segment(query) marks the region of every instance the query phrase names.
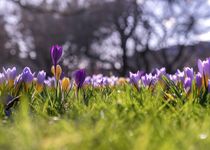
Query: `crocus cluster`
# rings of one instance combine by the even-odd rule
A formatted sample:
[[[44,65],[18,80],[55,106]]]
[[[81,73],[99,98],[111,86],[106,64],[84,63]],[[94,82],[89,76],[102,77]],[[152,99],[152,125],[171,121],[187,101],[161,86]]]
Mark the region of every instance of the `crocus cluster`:
[[[31,71],[30,67],[25,67],[18,75],[16,67],[10,68],[6,68],[8,69],[3,68],[3,73],[0,73],[0,86],[1,94],[4,95],[8,95],[5,97],[7,97],[5,101],[4,106],[5,115],[10,116],[11,112],[10,108],[14,105],[13,104],[19,101],[19,97],[24,93],[29,93],[27,94],[31,95],[32,101],[34,96],[39,94],[42,95],[41,93],[48,90],[52,90],[51,89],[55,91],[55,97],[52,98],[54,102],[53,103],[57,104],[59,108],[63,108],[65,105],[65,100],[73,86],[75,85],[76,89],[77,99],[79,91],[82,87],[86,77],[86,73],[84,69],[79,69],[74,72],[72,76],[73,77],[61,76],[65,73],[63,72],[62,71],[62,67],[58,64],[60,59],[61,59],[63,48],[62,50],[62,46],[56,45],[51,47],[50,51],[50,55],[52,60],[52,66],[51,71],[53,75],[53,77],[47,77],[46,73],[44,70],[37,72],[38,73]],[[5,93],[2,93],[3,89]],[[72,78],[72,80],[69,79]]]
[[[87,86],[91,86],[96,88],[99,87],[114,86],[118,84],[120,84],[120,80],[122,83],[123,81],[122,82],[123,78],[119,78],[115,76],[107,77],[108,76],[104,76],[101,74],[97,74],[99,75],[95,75],[86,77],[86,78],[84,82],[85,85]],[[123,79],[126,80],[128,79]]]
[[[136,73],[131,73],[130,71],[130,83],[134,85],[134,86],[138,88],[143,87],[149,87],[154,86],[158,83],[163,82],[163,76],[167,78],[171,81],[172,81],[176,84],[182,84],[184,88],[188,91],[190,90],[192,85],[192,81],[194,80],[194,73],[192,68],[187,67],[183,69],[185,70],[184,71],[176,70],[178,71],[174,74],[167,74],[165,68],[157,69],[151,73],[149,73],[143,74],[143,73],[139,71]]]
[[[21,88],[27,91],[33,87],[37,93],[40,93],[46,89],[56,89],[56,93],[59,92],[63,92],[68,93],[70,90],[75,88],[78,91],[84,86],[88,87],[89,86],[96,88],[105,87],[110,87],[117,86],[125,84],[130,84],[134,86],[138,90],[144,87],[155,87],[159,83],[164,83],[164,79],[163,76],[174,83],[174,84],[182,87],[185,91],[187,93],[191,92],[194,84],[198,90],[203,89],[210,91],[210,57],[203,61],[198,59],[198,72],[195,72],[193,68],[186,67],[181,70],[177,70],[175,74],[167,74],[165,68],[156,69],[150,73],[146,73],[142,71],[139,71],[135,73],[130,72],[128,78],[112,76],[108,77],[101,74],[89,76],[86,77],[86,73],[84,69],[79,69],[73,72],[71,77],[65,76],[61,66],[58,63],[62,56],[62,52],[63,50],[61,46],[55,45],[50,49],[50,54],[52,61],[52,69],[51,67],[52,76],[47,76],[44,70],[37,72],[33,72],[29,67],[25,67],[18,75],[16,67],[4,69],[2,73],[0,73],[0,87],[3,85],[7,85],[8,89],[16,89],[16,90]]]
[[[61,67],[58,63],[62,55],[63,50],[62,46],[57,45],[53,45],[55,46],[52,46],[50,52],[53,65],[51,69],[52,72],[54,76],[54,78],[47,78],[49,79],[44,82],[50,87],[55,87],[57,91],[59,87],[59,85],[61,85],[60,89],[65,92],[67,92],[71,89],[69,88],[73,85],[71,85],[70,78],[68,77],[64,77],[61,79],[62,72],[62,68]],[[73,74],[72,77],[74,80],[76,84],[78,90],[83,87],[82,86],[85,80],[86,74],[85,70],[83,69],[78,69],[80,70],[76,70]]]
[[[139,88],[143,86],[143,87],[154,86],[157,82],[162,80],[162,76],[165,76],[166,75],[166,71],[165,68],[160,68],[162,69],[156,69],[151,73],[144,73],[143,71],[139,71],[136,73],[131,73],[130,71],[129,75],[130,83],[134,85],[135,87],[139,89]]]
[[[19,89],[23,87],[24,90],[28,90],[33,87],[38,93],[42,92],[45,88],[59,88],[63,91],[69,91],[71,86],[71,82],[70,78],[71,78],[75,81],[75,85],[78,89],[82,88],[84,81],[85,83],[86,73],[84,69],[79,69],[75,71],[71,77],[62,77],[61,79],[62,70],[61,66],[58,64],[60,59],[62,55],[62,46],[56,45],[51,47],[50,52],[51,57],[52,61],[52,66],[51,70],[53,75],[52,77],[48,76],[47,78],[46,73],[44,70],[36,72],[32,72],[30,68],[26,67],[18,74],[17,68],[15,67],[11,68],[7,68],[7,69],[3,68],[3,72],[1,73],[0,74],[0,86],[6,85],[10,89],[14,88],[15,89]],[[74,85],[73,83],[72,86]],[[58,87],[55,86],[60,86]]]
[[[198,72],[194,72],[193,68],[186,67],[182,70],[184,71],[177,70],[175,74],[167,74],[165,68],[157,69],[151,73],[147,74],[145,74],[141,71],[139,71],[136,73],[131,73],[130,71],[129,79],[130,83],[134,85],[135,87],[139,88],[145,86],[147,86],[146,87],[155,85],[155,84],[163,81],[163,79],[162,77],[164,76],[174,83],[175,85],[179,85],[184,88],[185,92],[188,93],[192,90],[193,83],[195,83],[196,89],[200,90],[201,88],[207,89],[209,93],[210,91],[210,58],[205,59],[207,60],[201,61],[199,58],[198,63]]]
[[[209,88],[210,86],[208,85],[209,77],[202,73],[203,71],[203,69],[200,73],[200,68],[198,72],[195,72],[193,69],[193,68],[186,67],[182,70],[184,71],[177,70],[177,72],[173,75],[169,75],[169,79],[173,81],[176,84],[181,84],[181,85],[185,90],[188,94],[192,89],[193,83],[195,83],[195,87],[199,90],[203,87],[204,88],[208,86]],[[200,59],[198,64],[198,67],[200,62],[202,62],[203,63]],[[205,62],[207,60],[203,61]],[[208,84],[205,84],[206,83]]]
[[[7,87],[9,88],[13,88],[18,87],[18,88],[22,85],[26,88],[24,89],[29,89],[33,84],[36,85],[36,88],[39,92],[43,88],[45,80],[46,75],[45,71],[41,71],[36,74],[34,73],[32,73],[31,69],[29,67],[25,67],[21,73],[19,74],[18,75],[16,67],[11,68],[13,69],[9,68],[7,69],[3,68],[3,73],[0,73],[0,84],[3,85],[4,83],[9,86]]]

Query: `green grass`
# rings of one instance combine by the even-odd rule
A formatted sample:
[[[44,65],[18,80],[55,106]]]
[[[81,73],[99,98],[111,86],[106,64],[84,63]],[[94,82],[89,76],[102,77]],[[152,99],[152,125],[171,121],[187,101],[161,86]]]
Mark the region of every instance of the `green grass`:
[[[4,149],[8,150],[13,149],[17,150],[44,149],[54,150],[61,149],[83,150],[87,149],[92,150],[98,149],[103,150],[110,149],[114,150],[149,149],[162,150],[185,149],[203,149],[201,150],[209,149],[210,145],[210,108],[207,103],[205,107],[196,102],[192,95],[181,99],[175,98],[171,100],[164,98],[163,92],[159,86],[153,91],[145,88],[138,91],[133,87],[129,85],[114,87],[97,89],[85,88],[85,95],[86,102],[83,101],[82,90],[78,99],[72,91],[67,99],[64,107],[59,108],[53,99],[54,97],[54,92],[47,91],[45,93],[35,95],[33,101],[28,95],[22,96],[18,104],[13,108],[11,117],[7,118],[2,113],[1,117],[0,132],[0,149]],[[181,102],[184,98],[185,103]],[[208,96],[206,101],[208,101]]]

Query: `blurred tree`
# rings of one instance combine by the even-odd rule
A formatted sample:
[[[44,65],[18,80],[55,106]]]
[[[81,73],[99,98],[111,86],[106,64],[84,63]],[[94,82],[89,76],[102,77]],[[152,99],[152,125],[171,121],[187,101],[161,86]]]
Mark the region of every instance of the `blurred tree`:
[[[12,65],[16,64],[17,58],[18,57],[14,56],[17,52],[18,53],[15,49],[17,45],[13,45],[11,40],[5,27],[6,23],[4,19],[4,16],[2,15],[0,15],[0,44],[1,55],[0,56],[0,67],[2,70],[2,67],[6,67]]]
[[[109,70],[113,71],[122,75],[126,75],[129,70],[135,71],[141,69],[148,71],[154,67],[165,66],[168,72],[173,72],[175,67],[181,67],[190,56],[190,53],[186,58],[185,46],[197,43],[195,37],[200,34],[207,31],[208,27],[203,26],[200,22],[204,19],[209,18],[208,6],[206,0],[191,1],[187,0],[133,0],[88,0],[84,1],[74,0],[65,0],[61,1],[55,0],[50,1],[42,0],[38,2],[17,0],[9,0],[21,8],[21,21],[19,25],[23,36],[32,41],[28,47],[29,51],[27,56],[28,64],[32,63],[35,68],[50,70],[51,63],[50,62],[49,50],[51,45],[56,43],[64,45],[65,53],[63,62],[67,69],[74,70],[80,63],[90,68],[90,72],[97,72],[98,66],[105,70],[104,65],[98,64],[105,64],[109,66]],[[104,52],[100,46],[110,38],[110,44]],[[109,54],[113,51],[111,47],[115,46],[121,51],[111,57]],[[113,34],[117,35],[118,42],[114,43],[112,38]],[[122,67],[115,67],[120,63]],[[173,50],[168,50],[169,47]]]
[[[120,41],[120,46],[122,50],[123,54],[122,55],[122,70],[121,75],[125,76],[129,68],[128,65],[128,60],[127,55],[128,51],[127,44],[129,38],[131,38],[135,31],[141,16],[141,9],[139,9],[138,5],[136,0],[116,0],[114,4],[113,5],[114,8],[113,9],[112,16],[113,14],[113,22],[115,26],[115,30],[119,33]]]
[[[192,46],[192,53],[187,54],[185,50],[188,45],[192,45],[198,42],[196,38],[197,35],[207,32],[209,30],[209,26],[205,26],[204,24],[201,24],[202,21],[210,17],[210,14],[207,8],[208,5],[206,0],[193,1],[185,0],[167,0],[162,4],[163,8],[163,13],[159,16],[154,14],[149,16],[155,16],[155,26],[159,26],[159,30],[156,35],[156,39],[159,39],[156,46],[161,52],[161,56],[158,61],[156,56],[152,57],[162,66],[165,66],[168,72],[174,72],[178,68],[182,68],[185,64],[191,57],[195,51],[195,47]],[[167,49],[172,46],[176,46],[174,47],[173,52]]]
[[[3,55],[4,56],[1,55],[0,63],[1,61],[1,64],[3,60],[4,62],[7,57],[8,59],[8,53],[6,49],[6,44],[8,40],[8,36],[6,31],[5,30],[5,23],[3,19],[3,16],[0,16],[0,29],[1,27],[0,34],[0,43],[1,41],[0,46],[1,52]],[[3,53],[2,51],[3,49]]]

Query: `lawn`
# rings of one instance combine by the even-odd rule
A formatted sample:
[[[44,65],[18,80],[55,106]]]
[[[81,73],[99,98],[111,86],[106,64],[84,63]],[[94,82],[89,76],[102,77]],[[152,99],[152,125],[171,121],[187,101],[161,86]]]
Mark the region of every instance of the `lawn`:
[[[164,96],[160,86],[152,90],[148,88],[143,88],[139,91],[129,84],[125,84],[120,86],[99,88],[86,87],[80,93],[77,98],[72,91],[66,99],[66,103],[62,112],[53,104],[54,92],[48,90],[46,95],[37,94],[32,101],[30,94],[26,94],[20,98],[19,103],[12,108],[12,113],[10,117],[5,117],[2,106],[2,113],[0,129],[0,149],[14,149],[18,150],[31,149],[91,149],[111,149],[115,150],[132,149],[167,149],[208,149],[210,145],[210,109],[208,104],[204,106],[200,104],[193,98],[192,94],[182,99],[176,98],[172,100]],[[85,95],[86,103],[84,100],[84,91]],[[207,103],[209,98],[207,98]]]

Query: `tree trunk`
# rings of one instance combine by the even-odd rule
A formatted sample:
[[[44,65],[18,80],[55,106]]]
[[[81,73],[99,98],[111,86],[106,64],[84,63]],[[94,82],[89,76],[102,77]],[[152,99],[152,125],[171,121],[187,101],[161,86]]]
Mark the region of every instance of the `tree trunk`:
[[[127,60],[127,53],[126,44],[126,40],[122,40],[121,49],[122,47],[123,53],[122,59],[123,63],[122,66],[123,64],[122,69],[121,76],[126,76],[128,67]]]

